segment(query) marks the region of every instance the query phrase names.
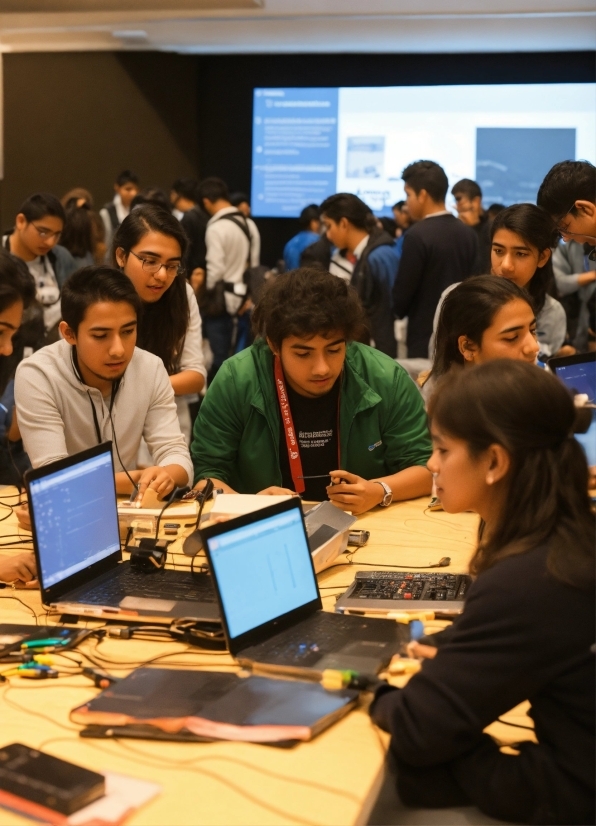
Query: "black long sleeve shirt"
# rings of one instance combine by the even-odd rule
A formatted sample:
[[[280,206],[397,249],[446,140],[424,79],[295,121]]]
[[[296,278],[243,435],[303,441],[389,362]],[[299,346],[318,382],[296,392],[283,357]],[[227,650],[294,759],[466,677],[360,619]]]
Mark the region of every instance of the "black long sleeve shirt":
[[[427,358],[429,341],[433,330],[433,317],[442,292],[451,284],[462,281],[473,274],[477,258],[478,244],[475,231],[450,214],[429,216],[410,227],[404,237],[401,259],[393,290],[393,310],[399,318],[408,317],[407,345],[409,358]]]
[[[495,817],[531,823],[594,823],[595,736],[595,666],[592,648],[595,638],[595,600],[593,588],[584,591],[562,584],[546,571],[547,548],[541,546],[533,551],[504,559],[480,575],[469,590],[464,611],[432,660],[428,660],[403,690],[380,689],[371,712],[376,722],[392,734],[391,749],[405,776],[412,767],[407,796],[424,800],[425,772],[446,765],[452,784],[464,792],[464,797]],[[498,717],[526,699],[530,701],[538,744],[525,744],[519,757],[505,757],[482,731]]]

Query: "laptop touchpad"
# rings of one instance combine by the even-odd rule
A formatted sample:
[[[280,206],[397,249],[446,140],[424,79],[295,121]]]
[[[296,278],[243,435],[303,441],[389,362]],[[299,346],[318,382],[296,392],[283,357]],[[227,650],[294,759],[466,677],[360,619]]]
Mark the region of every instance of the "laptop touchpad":
[[[166,613],[172,611],[176,603],[176,601],[153,598],[136,597],[132,596],[127,596],[119,603],[119,607],[123,609],[133,610],[154,611],[162,612]]]

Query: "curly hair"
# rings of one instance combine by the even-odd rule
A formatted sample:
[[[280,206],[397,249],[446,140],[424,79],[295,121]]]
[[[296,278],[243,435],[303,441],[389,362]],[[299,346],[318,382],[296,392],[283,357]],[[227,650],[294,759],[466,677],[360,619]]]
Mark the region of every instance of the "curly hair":
[[[293,336],[311,337],[340,330],[348,341],[360,338],[365,325],[363,309],[355,290],[342,279],[320,270],[301,268],[284,274],[268,282],[253,313],[252,322],[255,335],[269,338],[273,344],[279,347],[284,339]]]

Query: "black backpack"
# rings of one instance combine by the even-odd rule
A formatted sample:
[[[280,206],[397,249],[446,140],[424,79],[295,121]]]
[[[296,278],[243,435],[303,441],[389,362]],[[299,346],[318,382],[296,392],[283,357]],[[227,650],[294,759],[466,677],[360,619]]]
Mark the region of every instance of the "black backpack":
[[[245,300],[250,297],[254,304],[258,302],[269,271],[265,265],[251,266],[252,239],[246,217],[239,211],[221,216],[220,220],[230,220],[243,232],[249,243],[249,248],[246,268],[243,274],[243,281],[247,288],[245,296]],[[199,305],[202,315],[208,317],[218,316],[226,313],[225,292],[234,293],[234,285],[221,280],[211,289],[205,289],[199,299]]]

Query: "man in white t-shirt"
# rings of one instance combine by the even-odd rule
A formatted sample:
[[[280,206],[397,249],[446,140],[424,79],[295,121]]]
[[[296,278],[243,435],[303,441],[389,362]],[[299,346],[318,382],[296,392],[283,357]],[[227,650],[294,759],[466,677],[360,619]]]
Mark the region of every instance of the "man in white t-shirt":
[[[46,343],[50,343],[58,338],[57,331],[61,316],[60,303],[60,295],[62,286],[67,277],[78,268],[76,263],[69,251],[58,244],[65,220],[65,213],[60,201],[54,196],[48,193],[37,193],[30,196],[21,206],[15,220],[15,225],[12,231],[3,237],[3,247],[25,262],[35,281],[37,298],[43,308]]]
[[[235,316],[241,317],[251,309],[246,299],[247,287],[244,281],[244,274],[248,268],[258,266],[260,257],[260,235],[254,222],[231,204],[228,188],[224,181],[218,178],[207,178],[198,185],[199,206],[210,216],[206,231],[206,290],[213,290],[219,282],[223,282],[224,290],[225,310],[217,315],[202,314],[204,331],[213,352],[213,362],[207,380],[212,380],[223,362],[230,356]]]

